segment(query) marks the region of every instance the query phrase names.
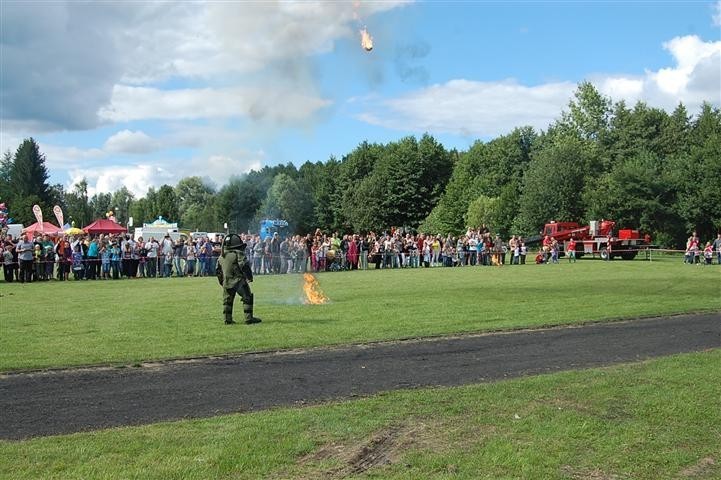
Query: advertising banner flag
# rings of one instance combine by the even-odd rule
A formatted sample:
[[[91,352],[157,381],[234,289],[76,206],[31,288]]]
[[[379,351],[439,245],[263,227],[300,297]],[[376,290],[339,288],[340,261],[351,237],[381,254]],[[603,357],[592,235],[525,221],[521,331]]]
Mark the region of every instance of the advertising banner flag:
[[[35,204],[32,208],[33,212],[38,223],[41,227],[41,231],[44,231],[43,224],[43,217],[41,209],[39,205]]]
[[[62,210],[60,206],[57,205],[53,207],[53,211],[58,222],[58,224],[61,228],[64,224],[64,218]]]

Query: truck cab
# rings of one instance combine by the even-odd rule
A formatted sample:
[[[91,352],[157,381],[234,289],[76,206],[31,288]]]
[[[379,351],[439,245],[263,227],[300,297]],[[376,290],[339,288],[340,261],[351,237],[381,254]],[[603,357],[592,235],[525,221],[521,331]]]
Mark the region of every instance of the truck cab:
[[[558,222],[552,221],[546,224],[543,231],[543,236],[547,235],[555,238],[557,235],[571,231],[577,230],[581,227],[578,223],[574,222]]]
[[[278,219],[265,219],[260,221],[260,229],[259,233],[261,240],[265,240],[266,238],[271,237],[276,233],[278,233],[278,235],[281,239],[285,239],[288,235],[289,225],[287,221]]]

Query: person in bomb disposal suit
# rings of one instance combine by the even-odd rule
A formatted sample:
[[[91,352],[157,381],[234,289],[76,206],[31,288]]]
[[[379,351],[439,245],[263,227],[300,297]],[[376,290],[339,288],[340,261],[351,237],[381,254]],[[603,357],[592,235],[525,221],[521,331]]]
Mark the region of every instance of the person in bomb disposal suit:
[[[241,297],[244,306],[243,310],[246,324],[261,323],[260,319],[253,316],[253,295],[248,284],[253,281],[253,274],[249,263],[245,255],[246,245],[238,234],[230,234],[225,237],[222,244],[221,253],[217,260],[216,273],[219,282],[223,289],[223,309],[225,324],[234,324],[232,312],[236,293]]]

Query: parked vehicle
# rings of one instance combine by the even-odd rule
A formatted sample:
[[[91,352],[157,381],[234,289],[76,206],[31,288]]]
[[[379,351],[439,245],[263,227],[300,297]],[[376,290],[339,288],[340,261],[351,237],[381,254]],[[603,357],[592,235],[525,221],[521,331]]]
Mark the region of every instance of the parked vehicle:
[[[574,222],[558,222],[552,221],[546,224],[542,232],[541,239],[548,237],[555,240],[562,245],[562,251],[566,252],[569,241],[573,238],[576,242],[576,256],[580,258],[585,254],[598,254],[604,260],[618,256],[625,260],[631,260],[635,258],[641,248],[650,244],[651,240],[648,235],[642,235],[639,230],[631,229],[621,229],[614,235],[616,224],[613,220],[603,220],[599,221],[591,221],[586,227]]]
[[[274,233],[278,233],[280,238],[286,238],[289,232],[289,226],[287,221],[278,219],[265,219],[260,221],[260,228],[259,233],[261,240],[265,240],[268,237],[273,236]]]

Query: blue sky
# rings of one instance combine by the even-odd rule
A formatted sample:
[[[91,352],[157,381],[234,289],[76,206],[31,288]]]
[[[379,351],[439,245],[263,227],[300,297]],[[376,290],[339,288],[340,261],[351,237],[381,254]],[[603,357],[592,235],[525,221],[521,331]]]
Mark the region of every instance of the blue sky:
[[[588,80],[612,100],[641,101],[670,111],[681,101],[695,114],[702,101],[721,105],[721,1],[592,2],[368,2],[109,2],[95,3],[2,0],[1,4],[0,148],[14,151],[23,138],[34,136],[45,154],[52,181],[67,187],[85,177],[92,193],[126,187],[142,197],[150,186],[175,185],[183,176],[198,175],[220,187],[231,177],[265,165],[327,160],[331,155],[342,157],[363,141],[388,142],[409,135],[432,134],[450,148],[465,149],[477,139],[488,140],[525,124],[543,130],[566,106],[578,82]],[[376,44],[371,53],[361,49],[359,30],[365,26]]]

